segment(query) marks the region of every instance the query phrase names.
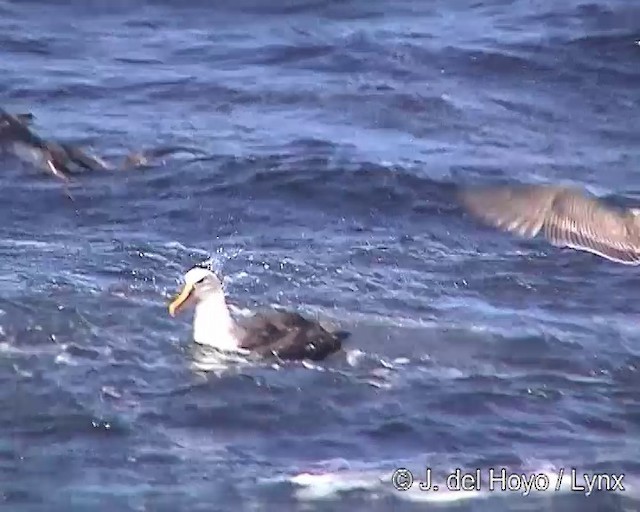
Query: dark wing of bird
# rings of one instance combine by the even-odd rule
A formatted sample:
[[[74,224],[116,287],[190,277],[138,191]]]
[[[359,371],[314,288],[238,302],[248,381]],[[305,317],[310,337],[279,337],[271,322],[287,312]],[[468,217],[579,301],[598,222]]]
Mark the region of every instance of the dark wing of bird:
[[[326,330],[318,323],[307,319],[297,313],[280,311],[256,314],[242,325],[245,335],[241,344],[242,347],[262,356],[274,355],[282,359],[299,360],[304,359],[321,360],[342,347],[342,337]]]
[[[532,238],[542,232],[549,242],[555,246],[571,248],[592,253],[615,262],[633,265],[640,264],[640,237],[629,214],[620,212],[604,204],[593,196],[588,196],[576,190],[545,185],[523,185],[519,186],[506,186],[482,189],[468,189],[461,193],[461,201],[468,211],[485,222],[503,230],[515,233],[526,238]]]
[[[113,167],[100,158],[85,152],[76,146],[61,143],[60,144],[66,153],[69,159],[79,166],[92,171],[112,170]]]

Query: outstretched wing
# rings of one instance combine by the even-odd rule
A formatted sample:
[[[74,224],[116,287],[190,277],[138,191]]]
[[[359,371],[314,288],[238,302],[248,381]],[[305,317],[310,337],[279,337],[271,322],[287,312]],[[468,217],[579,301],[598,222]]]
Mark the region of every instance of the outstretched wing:
[[[532,238],[538,235],[544,224],[557,194],[557,190],[547,187],[523,186],[513,187],[502,186],[489,188],[465,189],[460,194],[460,200],[467,210],[473,215],[486,223],[503,230],[515,233],[526,238]]]
[[[485,222],[505,231],[512,232],[527,238],[533,238],[541,232],[551,244],[561,247],[567,247],[592,253],[615,262],[632,265],[640,265],[640,239],[629,214],[620,212],[607,206],[593,196],[588,196],[576,190],[545,185],[523,185],[519,186],[505,186],[482,189],[467,189],[461,193],[461,201],[468,211]]]

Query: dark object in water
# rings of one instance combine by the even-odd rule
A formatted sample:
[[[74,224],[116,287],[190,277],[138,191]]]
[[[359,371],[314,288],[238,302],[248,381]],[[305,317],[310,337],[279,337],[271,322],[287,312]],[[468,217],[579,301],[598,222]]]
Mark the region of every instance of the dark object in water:
[[[28,114],[22,114],[18,117],[13,116],[0,108],[0,145],[6,150],[10,150],[16,155],[32,162],[34,161],[58,178],[68,182],[67,169],[65,165],[65,150],[55,143],[45,141],[28,129],[26,125],[33,117]]]
[[[98,156],[92,155],[75,145],[43,139],[28,128],[36,116],[30,113],[24,113],[12,115],[0,108],[0,148],[13,154],[26,161],[46,170],[56,177],[65,181],[69,181],[69,176],[77,172],[75,168],[92,171],[107,171],[122,170],[150,166],[153,159],[177,152],[189,152],[193,154],[206,155],[204,151],[194,148],[179,146],[168,146],[137,152],[133,152],[126,156],[120,166],[113,165]]]

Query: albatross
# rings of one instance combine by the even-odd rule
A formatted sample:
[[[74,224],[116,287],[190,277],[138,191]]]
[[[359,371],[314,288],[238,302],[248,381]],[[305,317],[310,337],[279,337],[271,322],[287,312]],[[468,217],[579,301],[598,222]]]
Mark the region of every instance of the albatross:
[[[123,163],[119,166],[112,165],[99,157],[88,153],[77,146],[61,142],[46,140],[35,134],[29,127],[34,118],[33,114],[27,113],[13,115],[0,108],[0,146],[8,150],[20,158],[43,168],[59,179],[69,181],[69,175],[73,173],[73,167],[91,171],[113,171],[119,168],[124,170],[134,168],[149,166],[154,159],[178,152],[185,152],[193,154],[206,155],[203,150],[182,146],[164,146],[130,153],[123,159]]]
[[[340,350],[343,342],[351,333],[343,331],[328,331],[319,322],[308,319],[295,312],[276,310],[255,314],[242,322],[234,320],[227,304],[222,284],[217,275],[210,269],[195,265],[184,276],[184,284],[182,290],[169,304],[169,313],[173,318],[190,303],[195,303],[193,326],[193,338],[196,343],[214,348],[221,351],[249,353],[264,357],[274,356],[283,360],[301,360],[305,359],[319,361]]]
[[[554,185],[503,185],[501,186],[463,189],[459,197],[466,210],[481,221],[504,231],[514,233],[524,238],[532,239],[541,233],[551,245],[588,252],[617,263],[629,265],[640,265],[640,209],[631,208],[621,209],[610,206],[591,194],[576,188]]]

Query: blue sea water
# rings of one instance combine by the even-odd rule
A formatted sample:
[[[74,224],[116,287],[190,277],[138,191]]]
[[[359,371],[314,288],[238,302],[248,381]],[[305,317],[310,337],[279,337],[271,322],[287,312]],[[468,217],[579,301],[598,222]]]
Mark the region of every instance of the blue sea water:
[[[70,511],[481,510],[640,511],[640,277],[635,269],[534,241],[523,241],[484,227],[466,216],[455,201],[456,186],[467,184],[560,182],[580,186],[619,202],[640,201],[640,3],[632,0],[343,1],[315,0],[209,2],[165,0],[132,2],[0,0],[0,106],[12,112],[33,112],[35,131],[45,138],[75,142],[116,160],[131,150],[169,144],[197,146],[211,156],[191,161],[178,155],[155,168],[77,176],[68,199],[58,181],[9,157],[0,161],[0,472],[0,509],[14,511]],[[191,316],[169,317],[166,307],[188,267],[209,257],[223,274],[230,299],[245,308],[279,305],[331,320],[353,333],[344,352],[319,364],[215,364],[191,347]],[[486,478],[502,468],[550,484],[547,492],[490,491]],[[571,467],[577,474],[624,474],[622,492],[571,491]],[[439,491],[395,490],[390,475],[400,466],[413,471],[417,483],[430,468]],[[456,470],[482,473],[478,492],[447,491],[446,476]]]

